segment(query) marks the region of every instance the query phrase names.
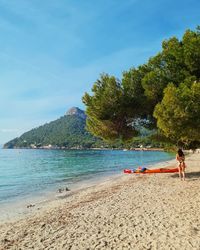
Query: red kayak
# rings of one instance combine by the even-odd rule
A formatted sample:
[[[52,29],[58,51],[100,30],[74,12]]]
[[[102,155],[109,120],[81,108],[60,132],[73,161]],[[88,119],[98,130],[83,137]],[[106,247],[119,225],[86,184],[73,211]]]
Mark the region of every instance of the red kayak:
[[[143,171],[140,169],[133,170],[129,169],[124,169],[124,173],[129,174],[133,173],[140,174],[144,174],[159,173],[174,173],[178,172],[178,168],[160,168],[156,169],[146,169]]]

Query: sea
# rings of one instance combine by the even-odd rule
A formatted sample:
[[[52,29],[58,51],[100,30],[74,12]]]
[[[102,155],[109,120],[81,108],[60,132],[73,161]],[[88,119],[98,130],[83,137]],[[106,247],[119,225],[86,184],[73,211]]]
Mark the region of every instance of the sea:
[[[165,164],[169,161],[174,158],[174,154],[161,151],[148,151],[110,150],[68,150],[22,149],[0,149],[0,207],[10,207],[14,204],[19,204],[23,201],[25,205],[37,201],[47,199],[54,194],[58,193],[58,191],[67,189],[72,190],[88,186],[95,183],[111,178],[118,175],[123,175],[123,169],[128,168],[136,168],[139,166],[146,167],[150,167],[157,163],[161,162]]]

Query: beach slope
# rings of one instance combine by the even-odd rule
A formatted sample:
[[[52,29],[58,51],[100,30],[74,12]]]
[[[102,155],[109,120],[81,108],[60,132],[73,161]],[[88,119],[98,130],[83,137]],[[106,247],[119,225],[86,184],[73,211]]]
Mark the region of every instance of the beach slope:
[[[187,170],[186,181],[180,181],[177,174],[156,174],[139,176],[122,174],[122,177],[111,180],[96,186],[85,189],[50,203],[40,208],[36,208],[28,217],[15,221],[0,224],[0,249],[137,249],[200,249],[200,167],[200,154],[192,154],[186,158]]]

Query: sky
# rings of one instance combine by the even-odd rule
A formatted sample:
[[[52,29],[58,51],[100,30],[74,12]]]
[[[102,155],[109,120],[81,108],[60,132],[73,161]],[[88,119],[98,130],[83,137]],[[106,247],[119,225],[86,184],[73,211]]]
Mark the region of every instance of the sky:
[[[180,40],[186,29],[195,29],[200,23],[200,0],[194,0],[142,0],[94,0],[0,0],[0,145],[16,137],[33,128],[61,117],[70,108],[74,106],[85,109],[81,99],[85,92],[91,93],[92,84],[99,78],[101,73],[107,73],[120,79],[123,71],[147,62],[149,57],[153,56],[161,50],[161,44],[163,40],[176,35]]]

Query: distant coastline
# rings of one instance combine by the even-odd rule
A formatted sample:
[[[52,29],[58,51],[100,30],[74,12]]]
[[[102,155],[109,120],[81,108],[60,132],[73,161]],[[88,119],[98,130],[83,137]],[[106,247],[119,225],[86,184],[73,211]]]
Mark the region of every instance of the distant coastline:
[[[17,147],[9,148],[3,147],[1,148],[8,149],[30,149],[47,150],[115,150],[132,151],[165,151],[165,149],[164,148],[146,147],[140,148],[142,147],[136,147],[128,149],[124,148],[120,148],[102,147],[89,148],[77,147],[71,147],[71,148],[48,145],[49,146],[44,145],[46,146],[34,147]]]
[[[163,144],[155,142],[148,138],[147,131],[141,128],[141,137],[137,137],[136,140],[129,143],[125,143],[119,140],[114,141],[109,143],[104,141],[100,138],[96,137],[86,130],[86,117],[85,112],[77,107],[74,107],[69,110],[61,117],[49,123],[45,124],[26,132],[19,137],[13,139],[3,145],[4,148],[10,148],[33,149],[58,149],[69,150],[78,149],[82,150],[87,149],[120,149],[124,150],[128,149],[135,150],[157,150],[162,151]]]

